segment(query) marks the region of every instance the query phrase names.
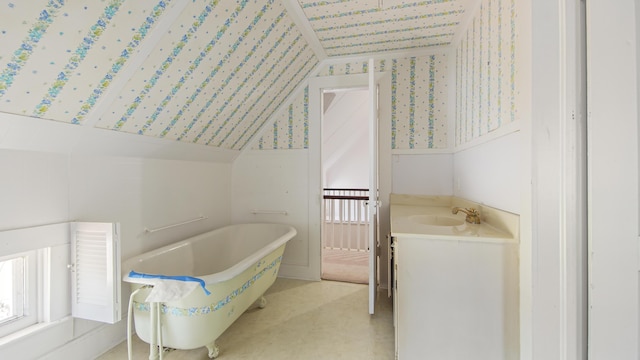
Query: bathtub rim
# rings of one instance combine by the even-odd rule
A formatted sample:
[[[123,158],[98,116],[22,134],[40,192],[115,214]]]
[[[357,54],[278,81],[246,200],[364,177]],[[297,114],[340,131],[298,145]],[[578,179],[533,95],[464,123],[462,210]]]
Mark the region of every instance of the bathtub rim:
[[[129,277],[129,272],[135,269],[135,265],[148,259],[174,250],[187,245],[203,237],[207,237],[217,232],[222,232],[234,227],[263,225],[274,226],[281,226],[288,229],[286,233],[275,239],[265,246],[251,254],[232,266],[222,271],[216,273],[197,276],[198,275],[189,275],[203,280],[207,284],[213,284],[229,280],[240,274],[246,269],[256,263],[266,255],[276,250],[297,235],[297,230],[291,225],[280,223],[237,223],[208,231],[146,252],[127,259],[122,263],[122,269],[123,273],[122,280],[127,283],[145,285],[154,285],[155,279],[135,278]]]

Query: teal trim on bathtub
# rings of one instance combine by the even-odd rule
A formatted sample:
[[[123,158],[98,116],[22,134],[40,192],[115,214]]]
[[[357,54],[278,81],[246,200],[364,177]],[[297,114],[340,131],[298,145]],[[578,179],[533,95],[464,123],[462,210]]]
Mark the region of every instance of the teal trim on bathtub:
[[[280,256],[266,266],[264,260],[259,261],[254,267],[256,270],[262,267],[262,269],[250,279],[245,282],[242,286],[236,289],[217,302],[212,304],[200,307],[183,308],[177,307],[171,307],[161,303],[161,310],[164,315],[181,316],[200,316],[209,314],[219,310],[231,302],[237,297],[247,290],[267,272],[275,268],[272,275],[277,276],[277,267],[281,262],[283,256]],[[134,301],[134,308],[139,311],[143,311],[147,312],[151,309],[149,303],[143,303]]]

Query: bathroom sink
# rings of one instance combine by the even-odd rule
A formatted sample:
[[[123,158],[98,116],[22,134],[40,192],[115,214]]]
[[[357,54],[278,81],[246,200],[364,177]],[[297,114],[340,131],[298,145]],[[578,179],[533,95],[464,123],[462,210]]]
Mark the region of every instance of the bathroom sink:
[[[464,224],[464,220],[458,218],[446,216],[436,215],[415,215],[409,217],[409,220],[416,223],[424,225],[437,226],[458,226]]]

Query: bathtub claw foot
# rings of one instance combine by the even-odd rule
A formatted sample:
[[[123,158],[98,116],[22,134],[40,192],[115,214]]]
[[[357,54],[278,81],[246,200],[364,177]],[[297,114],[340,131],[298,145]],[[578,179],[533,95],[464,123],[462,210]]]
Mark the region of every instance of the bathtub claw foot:
[[[215,342],[211,344],[206,346],[208,350],[208,357],[211,359],[217,358],[218,357],[220,353],[218,345]]]
[[[261,296],[258,300],[258,306],[260,309],[264,309],[267,305],[267,301],[265,297],[263,296]]]

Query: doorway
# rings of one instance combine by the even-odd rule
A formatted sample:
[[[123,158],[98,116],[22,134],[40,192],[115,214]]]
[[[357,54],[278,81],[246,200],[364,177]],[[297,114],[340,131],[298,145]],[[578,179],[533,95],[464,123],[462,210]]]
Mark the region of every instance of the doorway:
[[[323,212],[322,220],[321,279],[366,284],[369,284],[369,251],[368,238],[369,226],[367,202],[369,198],[369,157],[369,93],[367,88],[324,90],[322,94],[322,152]]]
[[[369,183],[377,182],[378,190],[375,195],[380,200],[375,203],[369,202],[369,208],[375,208],[372,217],[381,219],[377,223],[377,227],[369,227],[380,234],[386,234],[390,233],[388,200],[391,189],[391,76],[386,71],[373,74],[356,74],[310,78],[309,87],[309,148],[309,197],[308,201],[309,207],[308,215],[309,229],[309,269],[316,279],[321,280],[321,263],[323,204],[323,183],[321,146],[322,142],[322,116],[323,108],[322,103],[323,93],[327,90],[365,88],[374,83],[378,85],[378,108],[369,111],[378,111],[378,127],[369,129],[371,133],[380,132],[376,134],[370,134],[370,139],[377,139],[376,160],[372,155],[370,161],[377,166],[377,171],[371,170]],[[388,265],[388,238],[384,235],[378,238],[379,244],[373,246],[374,251],[370,252],[369,269],[369,283],[369,313],[372,314],[375,306],[375,296],[379,288],[389,289],[388,282],[390,278]],[[373,231],[370,231],[369,241],[371,241]],[[374,171],[378,175],[372,180]],[[377,261],[371,261],[372,257],[376,257]],[[376,146],[371,141],[370,146]]]

